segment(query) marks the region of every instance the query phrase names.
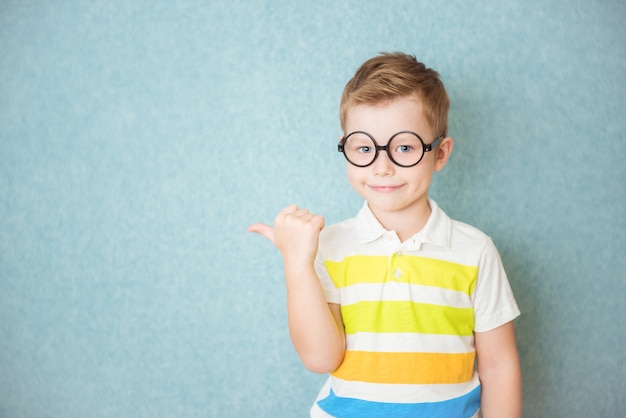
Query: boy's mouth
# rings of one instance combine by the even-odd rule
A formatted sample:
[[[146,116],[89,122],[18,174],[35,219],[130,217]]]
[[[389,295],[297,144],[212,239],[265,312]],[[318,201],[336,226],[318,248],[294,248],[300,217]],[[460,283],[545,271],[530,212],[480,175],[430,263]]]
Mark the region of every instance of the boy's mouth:
[[[375,192],[382,193],[388,193],[393,192],[397,190],[403,186],[393,185],[368,185],[369,188]]]

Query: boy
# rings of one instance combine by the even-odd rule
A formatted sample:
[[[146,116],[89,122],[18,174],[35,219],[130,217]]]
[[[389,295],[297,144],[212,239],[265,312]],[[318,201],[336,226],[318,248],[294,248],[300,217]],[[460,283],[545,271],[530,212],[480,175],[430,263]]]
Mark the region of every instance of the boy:
[[[289,328],[294,347],[308,370],[331,374],[311,410],[311,417],[471,417],[500,418],[521,416],[521,375],[512,321],[519,313],[497,251],[489,237],[472,227],[452,220],[427,196],[433,173],[444,167],[453,149],[453,139],[447,136],[448,97],[438,74],[407,54],[384,53],[365,62],[347,84],[341,97],[340,116],[343,134],[337,149],[346,157],[349,183],[366,201],[356,217],[324,229],[324,218],[292,205],[279,212],[273,227],[256,223],[248,228],[270,240],[283,255],[287,287]]]

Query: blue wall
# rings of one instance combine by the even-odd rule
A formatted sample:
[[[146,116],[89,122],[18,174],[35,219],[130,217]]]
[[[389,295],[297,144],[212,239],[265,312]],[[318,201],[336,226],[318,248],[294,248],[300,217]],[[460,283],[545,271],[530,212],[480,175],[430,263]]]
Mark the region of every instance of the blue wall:
[[[432,1],[313,1],[75,1],[41,2],[23,0],[0,3],[0,417],[304,417],[324,378],[303,369],[288,339],[280,257],[267,241],[246,232],[248,223],[270,222],[280,208],[293,202],[325,215],[329,224],[353,215],[361,203],[344,178],[344,161],[334,147],[340,132],[337,113],[340,90],[362,61],[381,51],[401,50],[412,53],[442,74],[452,100],[450,131],[457,145],[447,168],[436,177],[431,194],[450,215],[485,230],[498,245],[523,314],[516,322],[524,377],[525,417],[618,417],[626,410],[625,244],[626,219],[626,3],[620,0]]]

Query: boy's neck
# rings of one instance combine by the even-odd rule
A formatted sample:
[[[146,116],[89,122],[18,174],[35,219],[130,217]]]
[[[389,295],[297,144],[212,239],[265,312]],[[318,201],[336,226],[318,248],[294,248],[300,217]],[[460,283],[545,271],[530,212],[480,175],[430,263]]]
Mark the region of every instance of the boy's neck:
[[[385,229],[396,232],[401,242],[406,241],[414,235],[421,231],[426,224],[432,212],[427,199],[423,203],[406,208],[401,211],[393,211],[389,212],[377,210],[370,208],[377,219]]]

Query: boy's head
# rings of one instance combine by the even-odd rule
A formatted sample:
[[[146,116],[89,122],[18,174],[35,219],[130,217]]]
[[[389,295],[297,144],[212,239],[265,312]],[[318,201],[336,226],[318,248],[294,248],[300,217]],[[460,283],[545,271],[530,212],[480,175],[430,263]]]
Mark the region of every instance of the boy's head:
[[[399,98],[415,95],[422,103],[426,118],[434,132],[435,136],[447,136],[447,117],[449,106],[449,101],[445,88],[436,71],[427,68],[413,56],[397,52],[395,53],[384,53],[368,60],[362,64],[353,77],[347,84],[342,94],[340,106],[340,116],[341,126],[345,133],[345,126],[347,114],[350,108],[356,105],[363,104],[373,105]]]

